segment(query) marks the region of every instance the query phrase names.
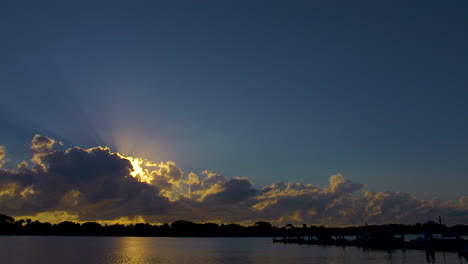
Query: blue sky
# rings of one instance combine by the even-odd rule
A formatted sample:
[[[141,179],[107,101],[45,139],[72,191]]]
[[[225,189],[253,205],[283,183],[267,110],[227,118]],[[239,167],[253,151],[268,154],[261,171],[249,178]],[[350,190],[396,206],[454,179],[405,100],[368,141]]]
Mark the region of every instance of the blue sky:
[[[105,145],[116,151],[157,161],[172,160],[186,172],[208,170],[232,177],[249,177],[259,188],[279,181],[308,183],[325,186],[330,175],[341,173],[346,177],[380,191],[390,190],[408,192],[422,199],[435,198],[454,201],[467,194],[468,177],[468,34],[468,3],[464,1],[335,1],[324,3],[309,1],[195,1],[128,3],[76,5],[43,1],[31,4],[3,3],[0,7],[0,53],[1,121],[0,144],[5,146],[11,162],[4,167],[15,167],[15,161],[30,158],[28,142],[38,133],[64,142],[66,147],[75,145],[86,147]]]

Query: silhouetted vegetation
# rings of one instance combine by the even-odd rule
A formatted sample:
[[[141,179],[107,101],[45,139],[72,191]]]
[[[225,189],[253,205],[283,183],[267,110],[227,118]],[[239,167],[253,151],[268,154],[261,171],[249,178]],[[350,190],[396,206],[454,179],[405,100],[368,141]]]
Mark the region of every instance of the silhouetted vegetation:
[[[223,224],[219,225],[215,223],[196,223],[182,220],[176,221],[171,224],[154,225],[147,223],[143,223],[124,225],[120,224],[106,225],[102,225],[96,222],[86,222],[82,224],[66,221],[57,224],[43,223],[38,221],[24,220],[16,220],[12,217],[4,215],[0,215],[0,235],[49,235],[72,236],[171,236],[214,237],[241,237],[252,236],[256,237],[260,236],[267,237],[281,233],[281,228],[273,227],[270,223],[264,222],[259,222],[252,226],[247,227],[236,224]]]
[[[12,217],[0,214],[0,235],[35,235],[58,236],[162,236],[185,237],[273,237],[274,242],[305,244],[352,246],[389,249],[394,248],[408,248],[432,250],[453,250],[464,251],[468,241],[463,238],[468,236],[468,225],[455,225],[451,227],[433,221],[429,221],[423,224],[417,223],[413,225],[394,224],[380,225],[371,225],[347,227],[336,227],[310,226],[304,225],[300,227],[289,224],[282,227],[273,226],[267,222],[258,222],[251,226],[244,226],[237,224],[196,223],[182,220],[176,221],[171,224],[154,225],[147,223],[142,223],[125,225],[119,224],[105,225],[95,222],[78,223],[66,221],[57,224],[45,223],[28,219],[16,220]],[[404,237],[413,234],[417,234],[423,237],[409,241]]]

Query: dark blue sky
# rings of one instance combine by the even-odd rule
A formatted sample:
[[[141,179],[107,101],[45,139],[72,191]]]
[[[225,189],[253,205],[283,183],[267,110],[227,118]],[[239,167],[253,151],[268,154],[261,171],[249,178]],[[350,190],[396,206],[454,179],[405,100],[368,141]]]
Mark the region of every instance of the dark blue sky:
[[[41,1],[28,5],[0,3],[0,53],[1,121],[0,144],[7,147],[7,155],[14,161],[27,158],[29,140],[37,133],[61,140],[68,146],[77,145],[83,146],[108,145],[114,150],[155,160],[173,160],[186,171],[199,172],[206,169],[229,176],[251,177],[259,188],[277,181],[326,184],[330,175],[338,173],[377,190],[406,191],[422,198],[456,199],[467,194],[468,172],[468,1],[319,1],[163,1],[80,5],[67,6],[59,1]]]

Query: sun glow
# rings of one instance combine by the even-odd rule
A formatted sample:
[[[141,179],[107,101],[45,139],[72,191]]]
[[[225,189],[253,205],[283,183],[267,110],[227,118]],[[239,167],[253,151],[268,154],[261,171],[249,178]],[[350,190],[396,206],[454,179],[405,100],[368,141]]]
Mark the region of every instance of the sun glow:
[[[184,194],[188,191],[187,180],[183,177],[184,175],[183,171],[177,167],[173,161],[161,162],[157,163],[141,158],[132,157],[118,152],[114,152],[120,157],[127,160],[132,164],[132,168],[129,174],[140,182],[146,183],[153,186],[157,186],[159,191],[159,195],[166,197],[172,201],[176,200],[180,194]]]
[[[137,158],[123,155],[123,154],[118,153],[119,156],[125,159],[129,160],[132,165],[133,169],[130,173],[130,175],[136,178],[141,182],[150,183],[153,179],[150,172],[142,166],[143,164],[148,163],[148,162],[141,158]]]

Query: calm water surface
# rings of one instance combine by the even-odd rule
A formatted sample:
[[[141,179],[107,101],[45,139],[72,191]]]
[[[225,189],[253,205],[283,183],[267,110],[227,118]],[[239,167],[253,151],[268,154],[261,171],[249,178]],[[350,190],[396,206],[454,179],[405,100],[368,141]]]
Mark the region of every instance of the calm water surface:
[[[356,263],[468,263],[467,259],[454,252],[437,252],[430,254],[420,250],[397,250],[390,252],[379,250],[364,250],[358,247],[314,246],[277,243],[273,244],[269,238],[170,238],[148,237],[52,237],[18,236],[0,236],[0,264],[44,264],[81,263],[102,264],[119,263],[126,264],[179,263],[309,263],[327,264]]]

